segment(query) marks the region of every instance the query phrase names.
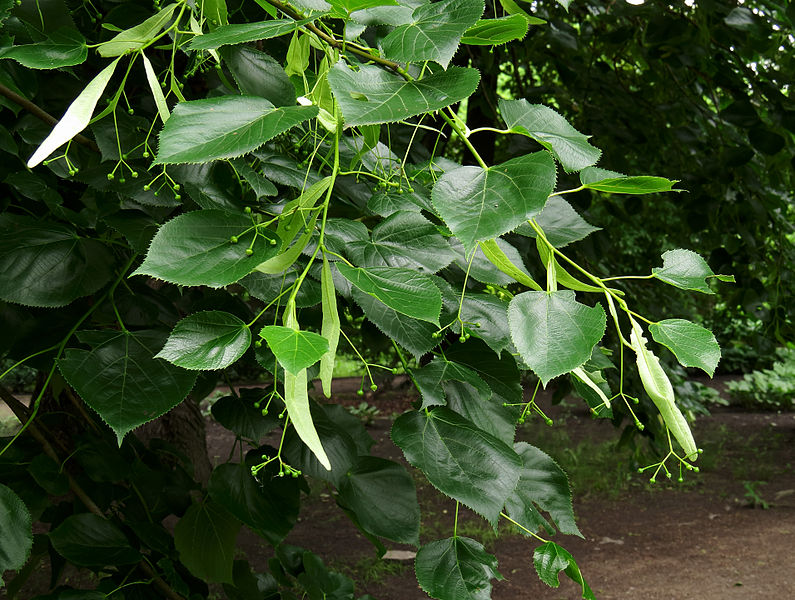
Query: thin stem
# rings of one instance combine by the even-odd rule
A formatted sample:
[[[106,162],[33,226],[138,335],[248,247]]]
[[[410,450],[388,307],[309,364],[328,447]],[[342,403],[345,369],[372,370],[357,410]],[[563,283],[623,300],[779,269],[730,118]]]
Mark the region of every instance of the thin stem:
[[[501,516],[511,523],[531,536],[544,543],[548,543],[550,541],[544,538],[543,538],[511,518],[504,512],[500,512],[500,516]]]
[[[581,191],[587,187],[583,185],[576,188],[571,189],[567,190],[564,190],[550,194],[548,197],[550,198],[554,196],[557,196],[565,194],[575,193]]]
[[[449,116],[442,110],[438,113],[451,127],[461,139],[475,159],[483,169],[488,169],[488,166],[469,140],[463,130],[459,126],[454,119]]]

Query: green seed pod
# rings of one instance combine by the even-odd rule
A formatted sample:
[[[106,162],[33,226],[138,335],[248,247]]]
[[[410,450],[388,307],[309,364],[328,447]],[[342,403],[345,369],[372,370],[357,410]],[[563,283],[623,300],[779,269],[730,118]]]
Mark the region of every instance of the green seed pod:
[[[376,390],[377,392],[378,387],[374,382],[370,387],[371,391],[375,392]]]
[[[673,388],[657,357],[651,351],[646,348],[646,340],[643,336],[641,327],[635,320],[630,317],[632,328],[630,339],[632,348],[636,354],[638,372],[645,390],[660,412],[667,427],[684,450],[686,457],[690,460],[694,460],[698,457],[697,448],[691,430],[685,418],[675,403],[675,398]]]

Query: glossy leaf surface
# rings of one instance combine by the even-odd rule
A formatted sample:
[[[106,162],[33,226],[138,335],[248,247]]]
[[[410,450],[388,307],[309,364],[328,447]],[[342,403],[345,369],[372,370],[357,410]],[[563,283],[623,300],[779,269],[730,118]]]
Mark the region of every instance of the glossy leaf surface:
[[[284,368],[294,375],[317,362],[329,349],[328,341],[322,336],[312,332],[299,330],[283,326],[270,325],[262,328],[259,334],[268,344],[271,350]]]
[[[649,331],[655,341],[668,347],[674,354],[683,366],[700,368],[712,377],[721,357],[720,347],[713,333],[707,329],[690,321],[682,319],[668,319],[649,325]]]
[[[251,332],[247,325],[235,315],[221,311],[205,311],[188,316],[176,325],[163,348],[156,356],[183,368],[193,370],[215,370],[225,368],[240,358],[248,348],[251,342]]]
[[[497,570],[497,559],[486,551],[482,544],[470,538],[464,537],[454,537],[428,543],[417,552],[415,567],[418,582],[424,591],[432,597],[441,600],[489,600],[491,596],[492,579],[503,580],[502,576]]]

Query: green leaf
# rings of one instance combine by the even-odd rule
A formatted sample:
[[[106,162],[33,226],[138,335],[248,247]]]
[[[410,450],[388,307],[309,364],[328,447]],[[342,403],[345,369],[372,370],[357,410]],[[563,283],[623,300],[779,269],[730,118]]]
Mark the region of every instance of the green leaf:
[[[211,410],[213,418],[220,424],[242,438],[259,442],[265,435],[276,427],[279,421],[276,416],[270,413],[266,415],[262,415],[262,409],[255,406],[254,402],[261,401],[267,402],[265,393],[259,389],[242,389],[239,396],[232,395],[223,397],[213,403]]]
[[[408,81],[377,66],[362,66],[355,72],[340,61],[328,72],[328,80],[348,126],[396,122],[418,115],[443,108],[470,96],[476,89],[480,77],[478,71],[472,68],[452,67],[443,72],[427,76],[420,80]]]
[[[381,41],[385,57],[404,63],[434,61],[447,68],[458,47],[461,38],[467,29],[475,24],[483,13],[484,7],[483,0],[443,0],[420,5],[414,10],[411,23],[398,26]]]
[[[535,217],[535,221],[542,229],[548,241],[557,248],[562,248],[569,244],[587,237],[590,233],[602,229],[589,224],[576,212],[566,200],[559,196],[552,196],[548,201],[541,213]],[[524,225],[516,232],[532,237],[536,237],[535,231],[528,225]]]
[[[521,14],[514,14],[491,19],[482,19],[467,30],[461,40],[461,44],[476,45],[500,45],[515,40],[520,40],[526,35],[529,24],[528,20]]]
[[[394,0],[329,0],[332,7],[332,16],[335,18],[345,18],[349,17],[351,13],[369,8],[387,6],[395,6],[399,4]]]
[[[162,9],[157,13],[139,24],[118,34],[110,40],[99,45],[98,50],[100,56],[107,58],[120,56],[143,48],[148,45],[150,41],[158,35],[171,19],[173,14],[179,3],[174,3]]]
[[[500,112],[507,126],[512,130],[532,138],[549,150],[562,165],[567,172],[578,171],[596,163],[601,155],[601,151],[591,146],[586,135],[582,134],[572,127],[565,118],[552,109],[542,105],[529,104],[525,99],[512,101],[501,99],[499,103]]]
[[[559,285],[569,288],[570,290],[581,291],[603,294],[602,288],[581,282],[570,274],[559,264],[546,243],[540,238],[536,238],[536,245],[542,262],[545,268],[548,268],[550,261],[552,261],[556,279]],[[623,295],[622,291],[612,290],[616,294]]]
[[[177,323],[163,348],[156,356],[183,368],[193,370],[216,370],[223,369],[235,362],[246,352],[251,342],[251,333],[249,327],[237,317],[229,313],[221,311],[204,311],[189,316]]]
[[[265,98],[276,106],[293,106],[296,101],[295,89],[281,64],[266,53],[244,45],[222,49],[221,55],[233,76],[242,94]]]
[[[315,17],[297,21],[290,19],[279,19],[253,23],[223,25],[209,33],[194,37],[188,45],[189,50],[205,50],[214,49],[227,45],[233,45],[278,37],[296,31],[298,27],[314,21]]]
[[[700,368],[712,377],[721,357],[720,347],[713,333],[707,329],[687,320],[681,319],[667,319],[650,325],[649,330],[654,340],[659,343],[664,345],[672,351],[682,366]]]
[[[503,406],[502,402],[490,393],[485,400],[481,395],[481,390],[467,382],[451,381],[444,384],[444,391],[446,396],[448,408],[476,424],[484,431],[509,445],[513,444],[518,416],[517,411],[514,407]]]
[[[23,501],[18,497],[14,491],[0,483],[0,530],[2,534],[0,538],[0,589],[4,584],[2,577],[4,571],[21,569],[26,563],[33,545],[32,522],[31,515]]]
[[[278,246],[278,237],[271,231],[259,226],[256,237],[251,218],[244,214],[235,214],[220,210],[213,209],[190,212],[177,217],[161,226],[154,238],[144,261],[133,274],[149,275],[178,285],[220,287],[234,283],[249,273],[259,264],[276,254]],[[248,255],[245,250],[250,247],[254,253]],[[230,242],[233,236],[239,239],[237,243]]]
[[[461,310],[461,318],[464,322],[474,324],[466,326],[472,336],[482,339],[495,353],[499,354],[505,350],[513,348],[507,318],[508,301],[503,300],[491,294],[466,293]]]
[[[164,124],[170,116],[170,112],[156,74],[152,65],[144,52],[141,52],[141,56],[145,69],[146,78],[161,120]]]
[[[202,163],[214,160],[234,158],[253,151],[275,136],[288,130],[298,124],[317,115],[317,108],[313,106],[298,106],[276,107],[267,99],[251,96],[224,96],[215,98],[183,102],[176,105],[159,138],[159,150],[155,164]]]
[[[603,192],[619,194],[631,194],[638,195],[672,191],[683,191],[681,190],[674,190],[673,186],[679,181],[675,180],[669,180],[661,177],[647,176],[637,176],[629,177],[623,176],[619,177],[607,178],[587,183],[583,183],[584,187]]]
[[[392,461],[372,456],[362,456],[346,474],[339,488],[338,502],[347,509],[353,512],[359,525],[368,533],[400,543],[419,545],[420,513],[414,481],[404,467]]]
[[[63,225],[36,220],[27,216],[1,214],[0,219],[0,296],[3,300],[29,306],[46,307],[59,307],[67,305],[76,299],[94,293],[108,282],[112,276],[113,257],[100,241],[81,237],[73,230]]]
[[[439,329],[436,325],[409,317],[394,310],[375,298],[354,288],[352,295],[357,304],[362,308],[366,317],[382,332],[418,358],[431,350],[439,342],[431,336]]]
[[[321,331],[321,335],[327,340],[329,349],[321,358],[320,371],[319,375],[322,383],[323,393],[327,398],[331,398],[331,387],[337,348],[341,329],[336,299],[336,292],[329,263],[326,254],[323,252],[323,264],[321,274],[322,310],[323,316]]]
[[[418,583],[427,594],[440,600],[491,600],[492,579],[502,580],[503,576],[497,570],[497,559],[486,551],[482,544],[470,538],[458,536],[432,542],[424,546],[418,551],[415,561],[415,568]]]
[[[70,562],[80,566],[93,567],[100,567],[108,565],[124,565],[136,563],[142,558],[139,552],[132,547],[122,531],[106,519],[92,513],[82,513],[67,517],[59,526],[49,533],[49,538],[55,550]]]
[[[651,269],[656,278],[680,289],[697,291],[707,294],[714,294],[705,280],[716,276],[702,257],[693,251],[683,249],[667,250],[662,256],[664,266]]]
[[[520,381],[520,374],[513,356],[507,353],[500,356],[494,352],[490,352],[484,341],[472,339],[465,344],[457,344],[445,352],[448,359],[465,365],[476,371],[492,390],[494,400],[500,403],[515,404],[521,403],[523,399],[523,393]]]
[[[174,531],[174,543],[182,562],[193,575],[208,582],[219,583],[233,583],[233,564],[235,553],[235,542],[240,526],[239,521],[232,516],[220,505],[214,502],[205,502],[191,505],[176,525]]]
[[[378,266],[404,267],[427,273],[436,273],[451,263],[456,255],[434,225],[419,213],[400,211],[391,215],[373,228],[371,240],[363,242],[354,242],[348,245],[347,251],[352,261],[365,267]]]
[[[87,55],[86,40],[78,31],[70,28],[62,28],[48,36],[46,40],[37,43],[0,48],[0,59],[6,58],[15,60],[25,67],[32,69],[53,69],[77,65],[85,62]]]
[[[627,176],[621,173],[600,168],[598,167],[592,166],[584,168],[580,171],[579,176],[582,185],[584,186],[602,181],[608,179],[617,179],[626,178]]]
[[[285,72],[289,76],[293,75],[302,76],[309,66],[310,50],[310,36],[300,33],[297,30],[293,35],[287,52]]]
[[[301,439],[327,471],[331,471],[332,467],[313,422],[308,398],[307,383],[307,373],[305,367],[294,374],[282,360],[292,361],[296,365],[312,358],[313,354],[317,354],[317,358],[308,364],[313,364],[323,353],[318,354],[321,342],[324,347],[323,352],[327,351],[328,343],[322,336],[318,336],[317,345],[313,344],[312,338],[303,338],[303,345],[299,351],[299,337],[292,338],[294,342],[292,348],[289,343],[290,338],[283,337],[283,333],[275,332],[276,343],[285,340],[289,342],[283,347],[279,346],[279,352],[285,357],[279,360],[285,368],[284,379],[284,399],[288,414],[295,430]],[[295,312],[295,304],[289,303],[285,310],[285,326],[295,332],[300,332]],[[271,349],[278,358],[277,350],[271,345]]]
[[[442,302],[439,290],[428,276],[409,269],[393,267],[371,267],[367,269],[355,268],[339,262],[337,267],[341,275],[359,289],[375,298],[394,310],[408,316],[438,325]]]
[[[480,249],[488,260],[501,271],[517,282],[540,292],[541,288],[530,275],[519,259],[519,267],[511,261],[496,240],[486,240],[481,242]]]
[[[508,316],[512,338],[523,360],[540,378],[544,386],[552,379],[582,365],[590,358],[593,348],[604,335],[606,323],[606,315],[600,304],[590,307],[577,302],[573,290],[561,290],[553,292],[530,291],[515,296],[509,305]]]
[[[435,405],[444,405],[446,401],[444,388],[442,384],[449,381],[458,381],[467,383],[477,391],[480,401],[485,402],[491,397],[492,392],[488,385],[471,369],[463,365],[447,360],[443,357],[437,357],[423,367],[412,371],[413,379],[422,397],[422,409]]]
[[[258,200],[264,197],[277,195],[278,191],[274,184],[262,175],[260,171],[254,170],[244,159],[233,159],[231,162],[236,170],[245,180],[249,184],[256,195]]]
[[[58,363],[64,377],[90,407],[97,412],[116,434],[119,444],[129,431],[166,413],[182,401],[191,390],[197,374],[182,369],[162,360],[154,358],[154,354],[163,346],[164,336],[158,331],[79,331],[77,337],[80,342],[89,346],[90,350],[68,348]]]
[[[540,524],[547,525],[536,509],[547,511],[561,533],[583,537],[575,522],[568,479],[566,474],[549,456],[539,449],[524,442],[514,443],[514,449],[524,462],[518,484],[506,502],[505,510],[509,517],[532,531],[536,530]]]
[[[294,486],[292,492],[282,485],[283,481],[272,481],[265,485],[259,484],[246,465],[228,463],[217,466],[213,471],[208,484],[208,491],[212,500],[256,533],[275,545],[281,542],[295,524],[298,511],[298,488]]]
[[[299,330],[283,326],[272,325],[263,327],[259,334],[266,342],[284,369],[294,375],[317,362],[329,349],[328,341],[322,336],[312,332]]]
[[[486,169],[476,166],[465,166],[445,172],[438,180],[432,190],[432,202],[438,213],[470,253],[476,241],[492,239],[506,233],[540,212],[554,188],[556,180],[555,164],[548,152],[541,152],[525,155]]]
[[[66,143],[88,126],[97,103],[111,78],[120,59],[116,59],[102,70],[99,74],[87,84],[83,90],[71,104],[47,137],[28,160],[27,165],[31,169],[38,165],[50,156],[53,152]]]
[[[573,557],[565,549],[553,542],[550,541],[536,548],[532,559],[540,579],[549,586],[557,588],[560,584],[558,572],[563,571],[576,583],[581,586],[582,599],[587,600],[596,600],[593,593],[585,581]]]
[[[203,15],[207,20],[211,29],[215,29],[219,26],[227,25],[228,21],[228,10],[225,0],[202,0],[201,4]]]
[[[395,422],[392,429],[392,439],[402,450],[410,463],[424,472],[429,482],[442,492],[466,505],[495,525],[506,500],[515,487],[520,475],[521,461],[512,448],[463,417],[445,407],[437,407],[425,412],[411,411],[400,416]]]

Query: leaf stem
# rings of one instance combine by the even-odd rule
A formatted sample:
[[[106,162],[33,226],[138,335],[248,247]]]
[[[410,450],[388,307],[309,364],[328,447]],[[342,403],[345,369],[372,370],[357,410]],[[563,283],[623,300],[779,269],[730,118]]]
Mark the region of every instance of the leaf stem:
[[[528,529],[513,519],[509,517],[506,513],[500,511],[500,516],[501,516],[517,527],[538,540],[543,543],[548,543],[548,540],[538,535],[532,531]]]

